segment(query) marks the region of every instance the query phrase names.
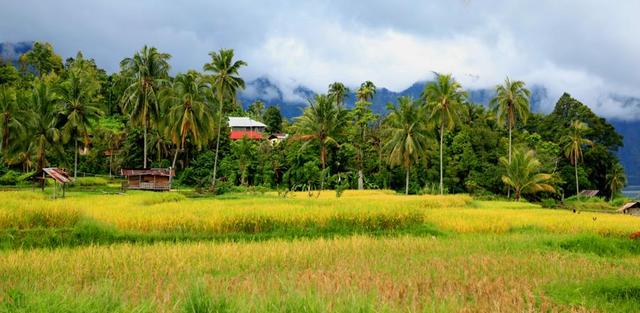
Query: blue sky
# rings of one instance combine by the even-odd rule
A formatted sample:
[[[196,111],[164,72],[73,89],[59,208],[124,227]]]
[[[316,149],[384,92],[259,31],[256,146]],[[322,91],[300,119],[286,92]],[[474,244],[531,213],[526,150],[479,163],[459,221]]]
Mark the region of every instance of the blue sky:
[[[640,119],[640,107],[619,103],[610,95],[620,95],[640,98],[640,18],[640,1],[493,1],[489,0],[411,1],[277,1],[162,1],[158,0],[72,1],[5,0],[0,7],[0,41],[42,40],[51,42],[64,57],[71,56],[80,50],[110,72],[117,70],[119,61],[147,43],[172,55],[173,72],[198,69],[208,60],[208,52],[222,47],[235,49],[238,56],[250,64],[242,73],[246,80],[266,75],[287,92],[300,84],[322,92],[330,82],[340,81],[354,87],[366,79],[396,91],[402,90],[416,81],[429,79],[434,71],[451,73],[468,88],[487,88],[501,82],[505,76],[548,87],[550,97],[548,110],[557,96],[566,90],[604,116],[626,119]]]

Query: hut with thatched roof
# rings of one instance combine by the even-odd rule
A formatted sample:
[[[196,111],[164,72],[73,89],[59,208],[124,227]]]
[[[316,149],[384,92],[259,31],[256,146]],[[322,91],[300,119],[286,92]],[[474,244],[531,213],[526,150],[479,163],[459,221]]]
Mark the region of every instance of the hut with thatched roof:
[[[620,209],[616,210],[620,213],[636,216],[640,216],[640,202],[630,202],[623,205]]]

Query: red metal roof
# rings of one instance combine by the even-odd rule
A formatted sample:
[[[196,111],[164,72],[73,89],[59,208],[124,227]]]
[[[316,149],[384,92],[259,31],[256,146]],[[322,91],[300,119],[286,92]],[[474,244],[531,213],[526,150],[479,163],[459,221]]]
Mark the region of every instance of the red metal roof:
[[[171,177],[175,176],[175,170],[170,168],[149,168],[147,169],[122,169],[121,172],[123,176],[166,176]]]
[[[254,140],[258,140],[263,139],[263,134],[259,132],[255,131],[231,131],[230,135],[230,139],[233,140],[240,140],[244,138],[245,136],[249,139]]]
[[[64,169],[56,168],[43,168],[43,171],[51,177],[58,182],[63,183],[68,183],[72,181],[72,178],[68,175]]]

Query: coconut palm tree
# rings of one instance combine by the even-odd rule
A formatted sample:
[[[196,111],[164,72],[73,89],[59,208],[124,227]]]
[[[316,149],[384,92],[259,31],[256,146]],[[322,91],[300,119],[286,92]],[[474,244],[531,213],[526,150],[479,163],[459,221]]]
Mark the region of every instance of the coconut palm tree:
[[[326,175],[327,147],[330,145],[337,145],[339,137],[343,135],[346,129],[346,120],[347,118],[346,111],[336,104],[331,97],[324,95],[317,95],[305,110],[302,116],[298,117],[295,126],[298,135],[298,139],[306,141],[300,149],[304,149],[308,147],[310,143],[317,143],[320,147],[320,160],[322,168],[321,187],[321,191],[324,187],[324,179]]]
[[[162,86],[167,83],[168,73],[170,67],[168,61],[171,56],[166,53],[161,53],[154,47],[150,47],[144,46],[141,51],[135,53],[133,57],[122,60],[120,64],[123,77],[128,80],[126,89],[124,91],[121,100],[124,110],[130,112],[132,122],[143,126],[143,147],[143,167],[147,168],[147,137],[149,124],[156,119],[159,111],[159,107],[158,94]]]
[[[611,195],[610,197],[611,201],[619,191],[623,189],[627,182],[627,178],[623,166],[617,161],[613,166],[610,171],[606,176],[607,184],[609,187]]]
[[[28,141],[30,144],[26,151],[32,151],[36,158],[36,171],[41,171],[47,163],[47,151],[52,150],[62,154],[60,143],[62,138],[62,132],[59,127],[59,111],[56,105],[57,100],[55,95],[49,87],[46,81],[36,80],[31,97],[29,105],[31,110],[29,117]],[[42,181],[41,188],[44,188],[44,181]]]
[[[208,84],[204,78],[198,73],[194,71],[190,71],[185,74],[181,74],[177,75],[173,82],[172,88],[167,90],[167,96],[163,97],[167,103],[168,107],[167,121],[169,134],[176,146],[176,150],[174,156],[171,168],[175,168],[179,151],[184,149],[187,136],[191,136],[191,142],[199,148],[208,141],[210,134],[210,125],[214,123],[210,107],[206,104],[206,96]]]
[[[399,97],[398,104],[390,107],[391,112],[385,121],[387,127],[384,130],[384,135],[388,139],[384,149],[389,152],[389,162],[391,166],[401,165],[405,170],[405,194],[409,193],[409,183],[410,171],[413,164],[416,163],[420,156],[426,153],[428,142],[428,129],[424,120],[425,115],[422,111],[423,109],[419,103],[408,97]]]
[[[503,85],[496,86],[496,95],[490,102],[490,107],[496,112],[498,123],[507,125],[509,136],[509,144],[508,159],[511,160],[512,144],[512,132],[518,120],[520,120],[526,123],[530,110],[529,99],[531,94],[529,90],[525,88],[525,83],[522,81],[512,81],[507,77]]]
[[[85,147],[89,144],[89,130],[93,122],[104,113],[98,108],[97,98],[100,88],[100,84],[93,74],[91,68],[87,67],[86,62],[79,53],[67,72],[67,78],[53,89],[58,96],[59,104],[64,119],[63,134],[63,141],[67,143],[70,139],[74,141],[74,178],[77,178],[78,154],[78,141],[82,141]]]
[[[356,91],[356,97],[361,100],[363,100],[369,102],[372,100],[376,92],[376,87],[374,83],[370,81],[366,81],[361,84],[360,88]]]
[[[342,107],[344,104],[344,100],[347,95],[349,92],[349,90],[343,83],[339,82],[335,82],[329,85],[329,87],[328,96],[332,98],[336,103],[337,105]]]
[[[218,118],[216,137],[216,144],[213,173],[211,189],[215,191],[218,158],[219,154],[220,132],[222,126],[223,116],[223,108],[226,101],[235,102],[237,91],[245,88],[245,82],[239,75],[240,68],[248,64],[242,60],[234,61],[234,53],[233,49],[220,49],[219,52],[210,52],[211,62],[204,65],[203,70],[213,72],[210,78],[212,86],[215,91],[215,96],[217,100],[218,110],[217,114]]]
[[[584,138],[585,134],[589,129],[586,123],[574,119],[570,126],[569,133],[562,140],[564,143],[564,153],[574,167],[575,172],[576,192],[576,196],[579,197],[578,163],[582,157],[583,153],[582,147],[586,145],[590,146],[594,144],[591,140]]]
[[[3,84],[0,88],[0,132],[1,136],[0,145],[0,151],[5,158],[8,156],[9,149],[12,143],[23,135],[26,129],[25,125],[26,119],[26,112],[22,109],[17,97],[16,90],[12,87]]]
[[[426,106],[428,121],[433,122],[439,126],[440,144],[440,194],[444,194],[443,173],[443,156],[444,134],[446,130],[452,130],[455,126],[459,122],[464,111],[464,103],[467,96],[466,92],[462,90],[462,86],[457,82],[453,78],[450,74],[436,74],[435,81],[428,84],[425,88],[422,96],[425,102]]]
[[[358,184],[358,190],[364,190],[364,149],[366,134],[369,124],[375,120],[375,116],[370,108],[373,97],[376,91],[375,85],[371,81],[363,82],[360,87],[356,92],[357,101],[356,101],[355,106],[351,113],[352,113],[356,133],[355,135],[356,139],[355,143],[357,148]]]
[[[522,194],[533,193],[544,191],[551,192],[555,192],[554,187],[549,183],[552,178],[552,174],[539,173],[542,166],[541,162],[536,158],[534,150],[522,151],[519,150],[515,152],[511,161],[504,157],[499,158],[500,164],[505,167],[506,173],[502,176],[502,180],[505,184],[514,189],[514,193],[515,201],[519,201]]]

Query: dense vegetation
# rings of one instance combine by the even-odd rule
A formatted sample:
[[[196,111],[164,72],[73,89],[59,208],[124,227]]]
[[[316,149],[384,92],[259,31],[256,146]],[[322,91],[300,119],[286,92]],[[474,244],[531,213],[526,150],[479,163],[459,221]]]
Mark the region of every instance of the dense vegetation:
[[[372,82],[364,82],[356,91],[357,102],[350,109],[343,104],[349,88],[338,82],[331,84],[326,92],[309,99],[309,106],[301,116],[288,120],[281,115],[277,106],[265,107],[262,102],[240,103],[236,95],[245,85],[239,73],[247,64],[234,58],[233,49],[210,52],[211,60],[201,70],[170,75],[170,55],[149,46],[122,60],[120,72],[109,74],[81,54],[63,61],[50,44],[37,42],[32,49],[21,57],[17,68],[12,64],[0,64],[0,145],[2,160],[0,184],[12,184],[47,165],[71,168],[73,173],[108,175],[123,167],[176,167],[178,175],[176,183],[221,192],[237,185],[296,190],[364,188],[389,188],[411,193],[469,193],[477,196],[512,195],[530,198],[563,198],[584,189],[599,189],[606,198],[615,195],[625,183],[624,173],[614,153],[622,144],[622,138],[606,120],[595,115],[588,107],[566,93],[559,99],[553,112],[547,115],[529,112],[529,93],[524,82],[508,79],[496,88],[496,96],[489,107],[471,103],[463,87],[451,75],[439,74],[426,87],[420,99],[402,98],[388,105],[388,113],[377,115],[369,108],[377,90]],[[249,116],[268,125],[268,132],[288,132],[290,138],[276,145],[265,141],[229,141],[227,116]]]

